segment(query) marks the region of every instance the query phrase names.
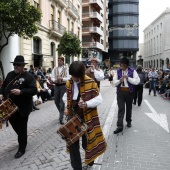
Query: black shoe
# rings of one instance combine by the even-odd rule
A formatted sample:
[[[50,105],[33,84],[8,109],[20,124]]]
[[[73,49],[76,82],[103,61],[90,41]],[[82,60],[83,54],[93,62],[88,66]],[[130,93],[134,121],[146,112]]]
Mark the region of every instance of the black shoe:
[[[157,96],[155,93],[154,96]]]
[[[91,167],[92,165],[93,167],[94,161],[91,162],[87,165]]]
[[[131,123],[127,123],[127,127],[130,127],[128,128],[132,127],[132,124]]]
[[[63,120],[60,120],[60,124],[63,125],[64,124]]]
[[[112,133],[116,134],[123,131],[123,128],[118,128]]]
[[[149,96],[151,94],[149,91]]]
[[[19,158],[23,155],[24,155],[25,152],[18,151],[15,155],[15,158]]]
[[[132,103],[135,105],[136,105],[136,103]]]
[[[32,108],[35,110],[39,110],[39,108],[35,107]]]

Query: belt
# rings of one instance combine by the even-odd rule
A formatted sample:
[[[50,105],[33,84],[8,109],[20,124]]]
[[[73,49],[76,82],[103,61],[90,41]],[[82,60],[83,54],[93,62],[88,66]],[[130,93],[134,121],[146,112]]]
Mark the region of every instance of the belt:
[[[129,92],[129,88],[127,87],[120,87],[120,91]]]
[[[66,83],[62,83],[60,84],[56,83],[55,85],[57,86],[61,86],[66,85]]]

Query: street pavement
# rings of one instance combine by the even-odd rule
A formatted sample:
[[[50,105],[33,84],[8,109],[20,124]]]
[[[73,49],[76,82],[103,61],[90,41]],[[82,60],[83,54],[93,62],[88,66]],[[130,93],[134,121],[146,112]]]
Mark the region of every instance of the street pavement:
[[[110,85],[108,80],[101,81],[101,92],[103,99],[103,103],[98,107],[99,115],[104,134],[108,144],[108,147],[105,153],[98,158],[95,162],[97,164],[92,168],[95,170],[170,170],[170,140],[168,122],[170,122],[170,108],[169,110],[170,101],[164,100],[159,96],[155,97],[152,94],[148,96],[148,89],[144,89],[143,102],[141,106],[133,105],[132,128],[126,128],[126,122],[124,122],[124,131],[116,135],[112,133],[116,129],[117,113],[116,88],[111,86]],[[0,129],[0,170],[25,170],[29,169],[36,170],[72,170],[70,163],[69,155],[65,150],[65,143],[56,132],[60,125],[58,121],[59,114],[53,101],[48,101],[38,106],[41,110],[35,111],[30,114],[28,126],[28,144],[26,152],[20,159],[14,159],[14,156],[18,148],[17,141],[17,137],[10,125],[7,129],[4,123],[2,131]],[[84,153],[81,148],[82,160],[84,157]]]

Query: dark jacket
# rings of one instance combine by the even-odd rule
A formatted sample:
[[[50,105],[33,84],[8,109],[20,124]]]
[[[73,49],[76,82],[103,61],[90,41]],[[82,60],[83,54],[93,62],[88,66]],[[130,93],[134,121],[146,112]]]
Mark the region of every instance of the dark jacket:
[[[140,83],[137,85],[141,85],[145,83],[146,82],[146,78],[145,73],[141,71],[137,71],[138,75],[140,79]]]
[[[26,116],[30,114],[30,112],[32,109],[32,96],[36,94],[37,92],[36,84],[35,82],[35,78],[30,73],[26,71],[19,75],[20,74],[16,74],[14,71],[10,71],[12,72],[9,72],[2,86],[1,91],[0,93],[4,96],[4,100],[6,100],[8,97],[18,106],[20,115],[22,116]],[[19,89],[21,90],[21,94],[19,95],[15,95],[11,94],[11,90],[13,89]]]

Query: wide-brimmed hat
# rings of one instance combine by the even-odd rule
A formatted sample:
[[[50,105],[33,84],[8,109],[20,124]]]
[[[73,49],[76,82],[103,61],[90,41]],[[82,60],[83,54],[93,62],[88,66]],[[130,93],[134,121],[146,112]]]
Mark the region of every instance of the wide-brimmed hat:
[[[64,62],[64,57],[60,56],[60,57],[57,58],[60,59]]]
[[[97,58],[91,58],[91,61],[94,61],[98,62]]]
[[[129,59],[127,57],[123,57],[120,62],[121,63],[129,65]]]
[[[26,61],[25,60],[23,56],[19,55],[17,55],[14,60],[15,61],[10,63],[19,64],[29,64],[24,62]]]

